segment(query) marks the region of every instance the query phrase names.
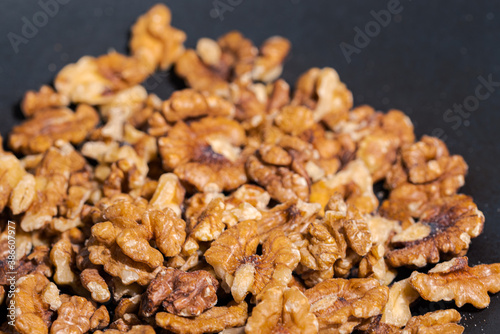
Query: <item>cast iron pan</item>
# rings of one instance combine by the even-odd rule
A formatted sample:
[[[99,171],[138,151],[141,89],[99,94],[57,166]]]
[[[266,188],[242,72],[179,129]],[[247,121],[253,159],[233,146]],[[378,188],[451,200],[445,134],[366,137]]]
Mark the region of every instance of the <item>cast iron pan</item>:
[[[291,0],[275,1],[262,0],[166,1],[173,13],[173,25],[185,31],[188,36],[187,46],[192,47],[201,36],[215,38],[233,29],[240,30],[258,45],[268,36],[281,35],[291,40],[293,48],[286,62],[283,77],[292,84],[298,76],[311,67],[331,66],[339,72],[341,78],[353,92],[355,105],[367,103],[382,111],[392,108],[401,109],[411,117],[419,137],[424,134],[436,135],[444,139],[451,152],[462,155],[470,166],[463,192],[472,196],[487,218],[484,233],[472,242],[468,255],[471,264],[500,262],[500,190],[500,143],[500,82],[500,19],[500,4],[486,1],[433,1],[387,0],[366,2]],[[159,0],[112,0],[100,1],[56,0],[59,8],[42,6],[55,1],[2,0],[0,7],[0,133],[5,137],[12,127],[23,120],[18,105],[25,91],[50,83],[59,69],[85,55],[102,55],[112,48],[126,53],[129,30],[135,19]],[[460,310],[467,333],[500,333],[500,293],[492,297],[490,308],[478,311],[467,305]],[[171,73],[158,73],[146,82],[146,87],[166,99],[173,90],[183,86]],[[416,313],[451,307],[454,303],[420,304],[413,308]],[[35,29],[29,30],[25,21],[33,24]],[[494,82],[485,86],[484,80]]]

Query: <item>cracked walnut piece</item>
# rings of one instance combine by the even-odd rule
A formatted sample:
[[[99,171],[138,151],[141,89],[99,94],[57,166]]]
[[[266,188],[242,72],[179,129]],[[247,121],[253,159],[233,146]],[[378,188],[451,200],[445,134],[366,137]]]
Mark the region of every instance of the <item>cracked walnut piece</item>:
[[[181,316],[186,317],[198,316],[215,305],[217,301],[217,296],[216,294],[219,283],[209,272],[202,270],[190,272],[186,272],[177,269],[169,268],[161,271],[157,274],[156,278],[152,280],[142,298],[140,309],[140,314],[145,317],[149,317],[155,314],[161,304],[170,313]]]
[[[299,251],[285,235],[279,231],[272,232],[262,246],[262,255],[256,255],[259,240],[255,221],[244,221],[223,232],[218,239],[213,242],[211,246],[205,253],[205,258],[208,263],[213,266],[217,275],[230,290],[236,302],[242,301],[249,292],[254,295],[258,295],[264,290],[276,285],[286,286],[292,278],[292,273],[300,259]]]
[[[193,318],[187,318],[163,312],[156,313],[156,323],[157,325],[174,333],[181,334],[191,334],[214,333],[220,332],[227,328],[239,327],[244,325],[248,316],[248,305],[244,302],[238,304],[221,307],[214,307],[198,316]]]
[[[437,333],[458,334],[462,334],[465,328],[457,324],[461,318],[459,312],[453,309],[448,309],[446,310],[441,310],[427,313],[421,316],[415,316],[410,319],[401,334]]]
[[[394,244],[395,248],[387,253],[386,257],[390,265],[394,267],[399,267],[405,265],[411,265],[419,267],[423,267],[428,263],[437,263],[440,259],[442,255],[449,256],[461,255],[463,251],[467,251],[471,238],[477,237],[482,231],[484,222],[484,216],[474,203],[471,198],[465,195],[459,194],[432,203],[422,215],[419,224],[429,227],[428,233],[418,234],[420,238],[416,240],[404,241]],[[397,248],[400,244],[403,248]]]
[[[318,321],[315,316],[310,310],[309,299],[296,287],[289,288],[281,287],[273,287],[262,294],[259,301],[252,311],[252,315],[248,319],[245,329],[246,333],[266,334],[279,333],[294,333],[311,334],[318,333]]]
[[[500,263],[485,265],[478,265],[473,267],[469,267],[467,257],[459,257],[446,262],[441,263],[435,266],[428,274],[413,272],[410,278],[411,285],[417,290],[421,297],[427,300],[436,302],[442,300],[448,301],[453,300],[459,308],[468,302],[477,308],[484,308],[488,306],[490,302],[490,298],[487,292],[496,293],[500,291]]]

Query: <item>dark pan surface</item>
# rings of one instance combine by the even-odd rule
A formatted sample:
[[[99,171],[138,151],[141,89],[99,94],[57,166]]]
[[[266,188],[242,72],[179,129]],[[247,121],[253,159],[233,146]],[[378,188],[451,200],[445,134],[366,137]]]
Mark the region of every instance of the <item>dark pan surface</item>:
[[[441,135],[452,153],[463,155],[470,167],[463,192],[472,195],[486,217],[485,232],[472,242],[468,255],[471,264],[500,262],[500,78],[500,4],[489,1],[420,1],[402,0],[386,26],[374,25],[373,11],[386,10],[394,1],[374,1],[238,0],[192,1],[166,1],[173,13],[173,25],[186,31],[188,37],[187,46],[193,46],[199,37],[215,38],[228,31],[238,29],[259,45],[267,36],[282,35],[293,43],[291,54],[285,64],[284,79],[293,84],[301,73],[313,66],[331,66],[339,72],[341,78],[353,92],[356,105],[366,103],[385,111],[391,108],[400,109],[409,114],[415,125],[417,135],[430,134]],[[22,120],[18,105],[25,91],[51,82],[58,69],[84,55],[100,55],[113,48],[120,52],[126,52],[129,29],[137,17],[158,1],[107,0],[97,1],[61,0],[57,12],[52,8],[53,17],[46,15],[47,21],[20,44],[16,53],[8,38],[10,32],[22,37],[23,20],[31,20],[43,10],[37,1],[2,0],[0,6],[0,133],[4,136]],[[468,333],[500,333],[500,293],[492,297],[490,308],[479,311],[467,306],[460,310]],[[170,75],[161,74],[146,83],[147,87],[166,99],[179,83]],[[488,77],[498,83],[486,97],[484,88],[480,91],[483,100],[475,100],[476,88]],[[356,26],[363,31],[368,23],[372,37],[355,45]],[[420,313],[451,306],[450,302],[433,305],[420,304],[415,311]],[[348,62],[340,47],[342,41],[356,47]],[[470,111],[460,113],[446,110],[468,102]],[[229,4],[229,8],[218,17],[213,4]],[[44,23],[43,17],[38,17],[39,23]]]

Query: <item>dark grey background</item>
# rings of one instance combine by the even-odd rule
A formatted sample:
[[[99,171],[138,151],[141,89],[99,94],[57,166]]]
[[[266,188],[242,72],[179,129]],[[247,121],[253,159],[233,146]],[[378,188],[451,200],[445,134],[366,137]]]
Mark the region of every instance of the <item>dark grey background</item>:
[[[187,46],[192,47],[200,37],[217,37],[232,29],[240,30],[258,45],[267,37],[278,34],[291,40],[293,48],[286,62],[283,77],[292,84],[302,72],[313,66],[331,66],[337,70],[354,95],[355,105],[367,103],[381,110],[397,108],[409,114],[415,124],[417,135],[441,133],[452,152],[463,155],[470,167],[463,192],[473,196],[486,217],[485,233],[473,241],[469,252],[470,264],[500,262],[500,205],[500,173],[498,167],[500,160],[500,86],[466,118],[455,113],[446,118],[446,110],[474,95],[480,76],[500,82],[500,4],[492,1],[415,1],[401,0],[402,11],[361,49],[348,64],[339,46],[343,42],[354,45],[355,27],[364,30],[366,24],[374,20],[370,12],[386,9],[390,1],[326,1],[286,0],[281,1],[251,0],[219,0],[234,7],[213,18],[215,1],[166,1],[173,13],[173,24],[188,34]],[[73,0],[59,6],[57,14],[49,18],[43,27],[15,52],[6,35],[11,32],[22,36],[23,16],[33,23],[33,16],[43,10],[37,1],[2,0],[0,8],[0,132],[4,137],[13,125],[22,121],[17,105],[27,89],[38,89],[40,85],[50,83],[59,69],[85,55],[100,55],[112,48],[126,53],[129,29],[137,17],[158,1],[107,0],[93,1]],[[498,333],[500,326],[500,297],[495,295],[488,310],[477,311],[469,307],[462,308],[463,321],[470,333]],[[146,85],[165,99],[176,88],[171,76],[159,75]],[[425,304],[418,306],[420,312],[433,309]]]

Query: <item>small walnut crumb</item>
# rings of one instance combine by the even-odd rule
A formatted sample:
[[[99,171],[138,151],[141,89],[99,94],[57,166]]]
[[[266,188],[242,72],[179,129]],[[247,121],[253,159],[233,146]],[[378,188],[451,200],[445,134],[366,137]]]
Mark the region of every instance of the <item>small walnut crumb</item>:
[[[100,303],[104,303],[110,300],[110,292],[108,286],[105,281],[96,269],[84,269],[80,274],[80,279],[83,287],[89,291],[93,300]]]
[[[461,318],[459,312],[453,309],[448,309],[446,310],[441,310],[427,313],[421,316],[416,316],[411,318],[403,331],[403,334],[434,333],[462,334],[465,328],[457,324]]]
[[[389,324],[394,326],[401,327],[405,326],[409,319],[412,317],[410,309],[410,304],[417,300],[419,296],[418,292],[410,285],[409,279],[405,279],[394,283],[391,287],[390,286],[388,301],[384,309],[383,314],[381,319],[381,323]]]
[[[29,117],[40,111],[44,111],[68,106],[70,101],[67,97],[54,91],[50,86],[43,85],[38,92],[34,91],[29,91],[25,93],[23,100],[21,103],[21,109],[25,117]]]

